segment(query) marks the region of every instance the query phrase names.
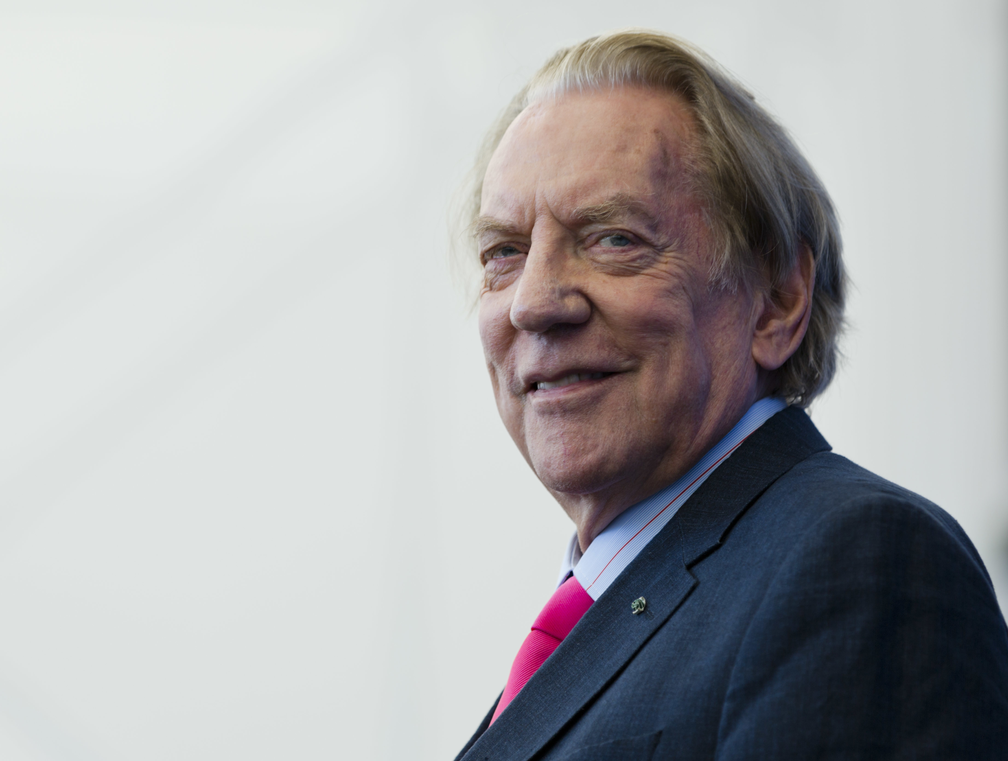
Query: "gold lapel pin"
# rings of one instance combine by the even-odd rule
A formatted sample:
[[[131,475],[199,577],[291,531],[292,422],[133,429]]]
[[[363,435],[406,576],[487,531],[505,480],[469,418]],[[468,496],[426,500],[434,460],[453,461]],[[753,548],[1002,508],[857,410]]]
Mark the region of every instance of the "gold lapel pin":
[[[631,602],[631,609],[633,614],[637,615],[645,611],[646,605],[646,599],[642,596]]]

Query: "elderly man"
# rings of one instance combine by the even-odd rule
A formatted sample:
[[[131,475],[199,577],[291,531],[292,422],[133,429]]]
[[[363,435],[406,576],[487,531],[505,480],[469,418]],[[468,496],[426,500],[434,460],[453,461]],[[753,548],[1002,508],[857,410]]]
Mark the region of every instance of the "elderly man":
[[[832,377],[846,285],[835,213],[822,184],[783,130],[741,87],[698,51],[660,34],[632,32],[595,38],[555,55],[517,96],[490,135],[480,165],[472,219],[484,278],[479,305],[480,334],[500,415],[524,457],[576,526],[559,583],[517,655],[500,697],[458,758],[467,759],[1003,758],[1008,757],[1008,634],[985,569],[961,528],[942,509],[834,455],[803,410]]]

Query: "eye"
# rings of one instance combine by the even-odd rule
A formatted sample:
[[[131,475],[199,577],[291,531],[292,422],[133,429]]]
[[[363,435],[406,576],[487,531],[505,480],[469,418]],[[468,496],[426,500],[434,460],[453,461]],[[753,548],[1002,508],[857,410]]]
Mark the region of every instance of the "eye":
[[[490,251],[484,256],[487,261],[494,259],[506,258],[522,253],[519,249],[512,245],[508,244],[504,244]]]
[[[599,242],[602,246],[612,248],[623,248],[634,244],[628,237],[619,233],[613,233],[605,236],[600,239]]]

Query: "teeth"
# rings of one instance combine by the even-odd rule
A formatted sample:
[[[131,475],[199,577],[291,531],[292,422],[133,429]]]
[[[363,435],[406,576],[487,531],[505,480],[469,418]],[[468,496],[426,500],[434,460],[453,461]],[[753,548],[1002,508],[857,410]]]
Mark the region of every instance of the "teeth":
[[[536,390],[547,390],[562,387],[580,381],[598,379],[604,377],[604,373],[600,372],[594,372],[592,373],[574,373],[564,377],[556,381],[536,383]]]

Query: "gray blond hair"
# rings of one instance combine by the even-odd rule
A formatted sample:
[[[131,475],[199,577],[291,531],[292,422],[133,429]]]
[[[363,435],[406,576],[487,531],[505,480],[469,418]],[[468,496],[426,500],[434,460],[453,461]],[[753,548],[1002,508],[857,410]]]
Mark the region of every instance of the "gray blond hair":
[[[511,123],[530,104],[572,92],[623,86],[640,86],[668,92],[680,97],[692,111],[699,135],[691,162],[692,184],[705,211],[717,248],[711,280],[713,286],[734,288],[741,284],[759,283],[777,295],[807,246],[815,262],[815,279],[809,326],[800,347],[776,372],[776,393],[805,408],[828,384],[836,371],[847,281],[842,258],[842,243],[836,211],[824,186],[782,126],[756,102],[752,95],[703,52],[680,40],[652,31],[624,31],[591,38],[555,54],[511,101],[488,132],[473,169],[471,186],[462,215],[469,226],[479,217],[483,179],[491,157]]]

